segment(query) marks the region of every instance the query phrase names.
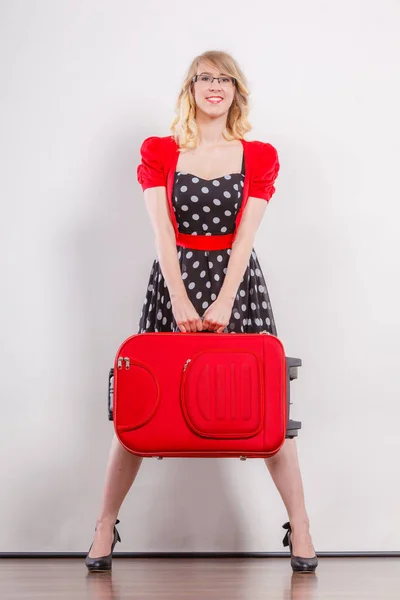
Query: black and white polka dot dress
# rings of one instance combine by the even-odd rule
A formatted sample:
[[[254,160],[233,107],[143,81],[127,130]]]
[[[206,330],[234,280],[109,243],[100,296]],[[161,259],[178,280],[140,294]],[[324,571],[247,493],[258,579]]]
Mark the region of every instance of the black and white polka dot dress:
[[[180,233],[196,235],[222,235],[234,232],[236,216],[242,201],[242,191],[244,179],[244,158],[241,173],[230,174],[211,180],[203,179],[186,172],[176,172],[173,193],[173,208]],[[237,292],[233,306],[229,323],[224,332],[235,333],[256,333],[265,330],[276,336],[277,331],[265,279],[254,248],[250,254],[249,262]],[[177,253],[183,279],[187,293],[200,317],[212,302],[216,300],[226,273],[231,249],[201,250],[177,246]],[[157,257],[153,262],[138,327],[138,332],[180,332],[173,315],[170,297]]]

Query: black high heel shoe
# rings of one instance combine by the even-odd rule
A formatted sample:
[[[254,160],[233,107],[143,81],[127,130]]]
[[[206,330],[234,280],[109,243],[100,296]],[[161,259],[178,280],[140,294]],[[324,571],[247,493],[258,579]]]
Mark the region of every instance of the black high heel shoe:
[[[111,547],[111,551],[109,555],[100,557],[89,557],[90,551],[93,545],[93,542],[90,548],[85,560],[85,564],[90,572],[99,572],[110,571],[112,567],[112,554],[117,541],[122,542],[118,531],[114,525],[114,539]],[[117,518],[116,524],[121,523]]]
[[[318,564],[318,559],[316,555],[310,558],[299,557],[292,554],[292,545],[291,538],[292,530],[289,521],[282,526],[287,531],[283,540],[283,547],[289,546],[291,555],[291,565],[294,572],[304,572],[302,573],[314,572]]]

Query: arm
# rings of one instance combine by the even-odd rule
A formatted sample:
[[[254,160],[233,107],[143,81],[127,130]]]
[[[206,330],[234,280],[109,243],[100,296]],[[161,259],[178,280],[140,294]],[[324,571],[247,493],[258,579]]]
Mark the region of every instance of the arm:
[[[267,205],[275,191],[274,184],[280,169],[279,159],[277,151],[270,143],[256,142],[258,147],[258,153],[249,187],[249,197],[243,213],[235,241],[233,243],[225,279],[220,291],[220,295],[233,303],[239,286],[241,282],[249,260],[256,232],[259,226]]]
[[[158,136],[150,136],[144,140],[140,148],[141,161],[137,168],[138,183],[142,186],[146,206],[151,222],[155,236],[155,243],[162,273],[172,300],[177,297],[188,297],[182,278],[177,254],[175,233],[169,210],[163,160],[163,151],[161,140]]]
[[[144,189],[144,198],[155,236],[155,243],[162,273],[164,277],[171,299],[187,296],[186,289],[183,282],[176,247],[176,241],[174,229],[170,217],[165,185]]]
[[[248,264],[257,230],[260,224],[268,203],[262,198],[249,197],[245,206],[237,235],[232,247],[228,263],[227,271],[219,295],[222,298],[234,302],[236,294]]]

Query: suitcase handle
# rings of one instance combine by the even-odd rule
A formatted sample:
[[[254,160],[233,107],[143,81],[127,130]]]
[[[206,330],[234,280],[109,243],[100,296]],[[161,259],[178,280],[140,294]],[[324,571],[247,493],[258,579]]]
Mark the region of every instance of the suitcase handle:
[[[113,421],[113,411],[114,389],[114,368],[111,368],[109,372],[108,383],[108,419],[109,421]]]
[[[290,391],[290,387],[291,381],[298,378],[298,367],[302,365],[302,361],[300,358],[290,357],[286,356],[286,368],[287,390],[287,425],[286,438],[293,438],[298,436],[298,432],[301,428],[302,424],[301,421],[295,421],[290,418],[290,405],[292,404],[291,400]]]
[[[206,330],[208,329],[204,329],[202,330],[194,332],[197,333],[216,333],[216,331]],[[223,331],[223,333],[228,333],[228,327],[226,326]],[[203,323],[204,320],[204,315],[201,315],[200,318]]]

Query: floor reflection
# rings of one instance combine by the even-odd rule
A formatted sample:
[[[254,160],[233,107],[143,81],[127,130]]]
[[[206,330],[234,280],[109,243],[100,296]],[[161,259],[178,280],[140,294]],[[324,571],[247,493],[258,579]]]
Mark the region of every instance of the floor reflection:
[[[89,595],[90,600],[121,600],[126,597],[134,600],[135,596],[141,599],[143,595],[147,596],[146,585],[142,584],[139,592],[132,594],[132,580],[126,581],[126,589],[124,589],[124,579],[119,576],[118,581],[113,576],[113,571],[106,573],[88,573],[86,578]],[[279,595],[284,600],[317,600],[317,595],[318,579],[315,573],[291,573],[288,578],[283,580],[283,588]],[[197,589],[197,593],[190,589],[190,583],[187,590],[187,595],[193,600],[206,600],[208,592],[203,593]],[[157,594],[158,598],[171,598],[171,597],[166,585],[162,593]],[[274,595],[280,591],[276,588],[280,586],[275,579],[273,589]],[[246,599],[251,597],[251,590],[244,594]],[[225,600],[221,596],[219,600]],[[206,581],[204,586],[208,587]],[[267,592],[266,599],[269,597]]]
[[[89,593],[89,598],[92,600],[121,600],[121,583],[117,583],[113,576],[113,571],[101,573],[91,572],[93,573],[88,572],[86,580]]]
[[[317,595],[318,579],[315,573],[292,573],[290,584],[290,588],[285,596],[289,600],[317,600]]]

